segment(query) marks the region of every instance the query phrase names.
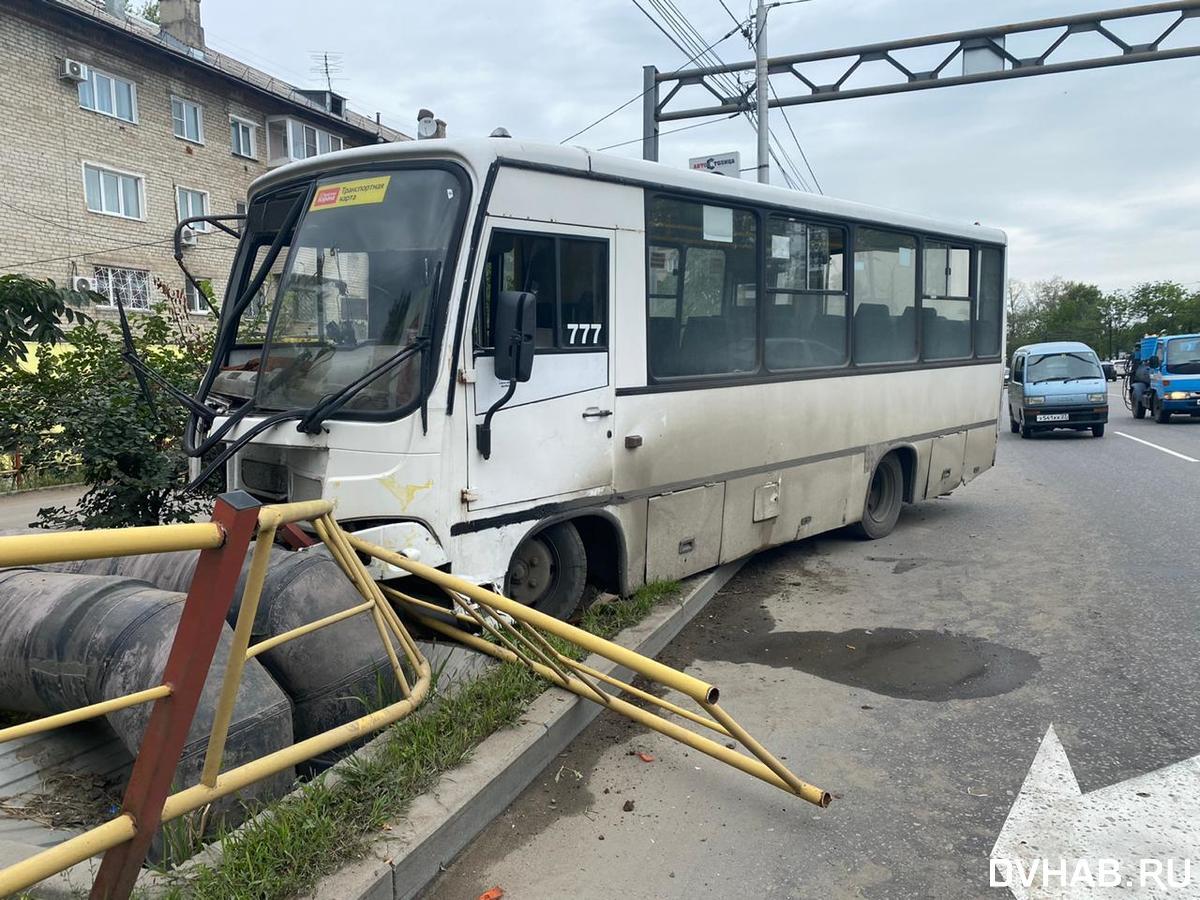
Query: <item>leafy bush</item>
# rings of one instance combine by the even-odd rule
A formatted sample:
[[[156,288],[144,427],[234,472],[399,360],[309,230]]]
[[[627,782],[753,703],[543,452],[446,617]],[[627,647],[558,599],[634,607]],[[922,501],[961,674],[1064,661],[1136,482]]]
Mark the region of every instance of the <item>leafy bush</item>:
[[[0,385],[0,447],[21,450],[25,463],[45,469],[77,463],[88,489],[76,508],[42,508],[37,525],[44,527],[114,527],[187,521],[211,506],[211,492],[185,492],[187,461],[180,442],[187,413],[151,384],[155,399],[153,409],[146,403],[122,355],[123,347],[117,323],[87,320],[69,331],[69,347],[52,348],[47,340],[38,345],[36,372],[8,366]],[[172,383],[188,393],[193,393],[211,355],[212,331],[195,326],[185,312],[182,293],[156,283],[163,298],[151,311],[129,314],[138,355]]]
[[[63,325],[74,322],[85,323],[91,319],[77,308],[89,302],[83,295],[57,286],[52,280],[41,281],[17,274],[0,275],[0,370],[17,366],[27,361],[27,347],[31,344],[55,343],[63,339]]]

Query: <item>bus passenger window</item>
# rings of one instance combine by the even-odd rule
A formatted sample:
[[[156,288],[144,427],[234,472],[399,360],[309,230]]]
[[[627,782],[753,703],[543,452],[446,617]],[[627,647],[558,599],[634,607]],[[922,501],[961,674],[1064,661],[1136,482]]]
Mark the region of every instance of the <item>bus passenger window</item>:
[[[980,268],[977,318],[975,326],[975,351],[978,356],[994,356],[1000,353],[1004,294],[1004,262],[1003,251],[997,248],[983,248],[980,254]]]
[[[847,360],[847,326],[844,275],[845,235],[843,229],[814,225],[773,215],[768,224],[766,271],[768,298],[766,308],[765,363],[773,372],[844,365]]]
[[[921,331],[922,359],[939,360],[968,357],[971,353],[971,332],[970,250],[935,241],[925,241],[923,256],[923,278],[924,286],[921,314],[922,327]]]
[[[913,236],[860,227],[856,232],[854,260],[854,315],[853,336],[854,362],[859,363],[906,362],[915,360],[917,348],[916,327],[916,240]]]
[[[653,377],[667,377],[751,372],[757,370],[756,217],[748,211],[660,197],[651,199],[647,207],[648,275],[648,366]]]
[[[500,291],[525,291],[536,295],[536,347],[540,350],[593,350],[608,347],[608,243],[603,240],[576,238],[518,232],[495,231],[492,237],[484,269],[474,329],[474,342],[477,350],[493,348],[493,315]]]

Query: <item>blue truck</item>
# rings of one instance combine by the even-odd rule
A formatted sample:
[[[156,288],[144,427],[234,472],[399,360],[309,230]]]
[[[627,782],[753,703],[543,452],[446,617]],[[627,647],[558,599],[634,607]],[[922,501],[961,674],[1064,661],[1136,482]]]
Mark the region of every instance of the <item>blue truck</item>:
[[[1200,334],[1145,336],[1134,350],[1130,363],[1127,390],[1128,404],[1135,418],[1142,419],[1149,412],[1157,423],[1169,423],[1173,415],[1200,417]]]

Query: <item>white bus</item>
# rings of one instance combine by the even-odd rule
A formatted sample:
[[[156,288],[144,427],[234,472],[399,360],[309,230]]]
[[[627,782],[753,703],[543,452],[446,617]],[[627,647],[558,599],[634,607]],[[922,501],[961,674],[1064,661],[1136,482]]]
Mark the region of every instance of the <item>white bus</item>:
[[[374,541],[563,617],[577,608],[586,582],[624,594],[653,579],[676,579],[761,550],[851,524],[875,538],[893,528],[902,504],[946,494],[994,464],[1002,354],[1005,235],[996,229],[942,222],[802,193],[591,152],[499,138],[376,145],[318,157],[276,169],[253,184],[212,365],[199,394],[216,416],[190,430],[190,443],[226,472],[228,484],[269,501],[331,498],[341,522]]]

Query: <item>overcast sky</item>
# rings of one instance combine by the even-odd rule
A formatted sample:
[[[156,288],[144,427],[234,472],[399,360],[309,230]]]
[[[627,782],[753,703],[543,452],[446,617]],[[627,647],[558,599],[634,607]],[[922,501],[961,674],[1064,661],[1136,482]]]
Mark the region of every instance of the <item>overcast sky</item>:
[[[787,113],[826,194],[914,212],[999,226],[1010,234],[1010,277],[1028,281],[1058,276],[1120,289],[1144,280],[1170,279],[1200,285],[1200,57],[800,107]],[[483,136],[500,124],[518,137],[556,143],[640,92],[644,63],[670,71],[687,60],[639,11],[632,0],[339,0],[204,0],[202,9],[208,44],[301,86],[317,86],[311,55],[321,50],[340,55],[341,71],[333,83],[355,108],[412,134],[418,107],[427,106],[448,122],[450,136]],[[768,44],[773,54],[796,53],[1116,7],[1110,0],[812,0],[771,12]],[[661,161],[684,166],[689,157],[738,149],[745,167],[754,163],[755,140],[749,122],[740,117],[661,138]],[[641,134],[641,104],[635,103],[574,141],[594,149],[636,138]],[[734,23],[717,0],[674,0],[708,43],[729,31]],[[752,56],[742,36],[735,35],[714,48],[729,63]],[[1097,50],[1097,37],[1078,34],[1063,49],[1083,57]],[[1178,29],[1173,45],[1200,44],[1200,18]],[[1112,27],[1126,40],[1150,40],[1151,25]],[[778,111],[772,111],[772,127],[794,158],[799,157]],[[1008,45],[1020,57],[1035,52],[1031,39],[1025,37]],[[746,16],[747,0],[725,0],[737,18]],[[639,142],[609,152],[639,156]],[[776,76],[780,95],[794,91]]]

